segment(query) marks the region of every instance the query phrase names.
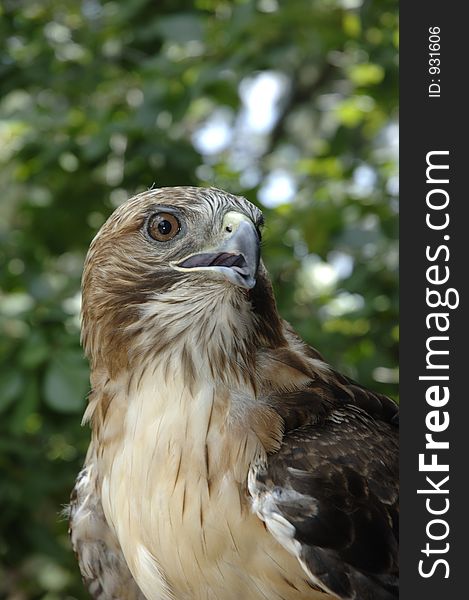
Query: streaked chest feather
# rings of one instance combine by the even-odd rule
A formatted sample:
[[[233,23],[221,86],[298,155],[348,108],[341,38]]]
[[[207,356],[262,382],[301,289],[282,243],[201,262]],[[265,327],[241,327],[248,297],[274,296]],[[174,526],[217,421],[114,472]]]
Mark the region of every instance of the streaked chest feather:
[[[117,393],[113,399],[113,409],[102,430],[103,450],[101,459],[102,501],[106,518],[115,531],[132,574],[149,600],[175,598],[179,600],[283,598],[312,598],[312,592],[298,563],[266,531],[263,524],[252,512],[246,489],[247,476],[251,463],[264,453],[257,434],[248,426],[250,398],[241,398],[236,391],[206,383],[190,391],[175,377],[169,378],[155,370],[130,388],[130,395]]]

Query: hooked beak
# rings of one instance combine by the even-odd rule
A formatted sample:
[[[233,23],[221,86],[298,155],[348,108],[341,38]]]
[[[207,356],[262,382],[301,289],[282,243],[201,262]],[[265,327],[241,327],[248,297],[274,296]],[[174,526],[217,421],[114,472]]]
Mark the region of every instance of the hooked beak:
[[[260,242],[258,233],[253,223],[245,216],[235,212],[228,212],[223,221],[223,232],[224,238],[218,246],[199,254],[192,255],[173,265],[179,271],[200,271],[205,270],[217,273],[235,285],[251,290],[256,284],[256,276],[260,258]]]

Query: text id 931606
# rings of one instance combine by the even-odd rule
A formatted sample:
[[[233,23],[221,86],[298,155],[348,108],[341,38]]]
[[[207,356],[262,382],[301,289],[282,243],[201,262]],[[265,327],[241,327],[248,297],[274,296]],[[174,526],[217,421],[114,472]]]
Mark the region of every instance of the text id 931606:
[[[428,86],[428,98],[439,98],[441,94],[441,55],[440,48],[441,50],[440,27],[436,26],[433,26],[428,28],[428,72],[430,79]]]

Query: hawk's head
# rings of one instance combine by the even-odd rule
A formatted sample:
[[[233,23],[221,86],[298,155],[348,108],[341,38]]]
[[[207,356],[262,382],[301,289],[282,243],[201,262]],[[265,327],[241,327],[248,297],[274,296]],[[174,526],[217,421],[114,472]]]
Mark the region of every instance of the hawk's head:
[[[132,348],[137,353],[159,351],[181,338],[192,338],[193,343],[207,342],[226,324],[226,330],[238,334],[238,345],[254,340],[256,330],[263,331],[263,336],[280,336],[279,322],[267,274],[260,260],[260,243],[263,221],[262,212],[245,199],[214,189],[177,187],[156,189],[140,194],[119,207],[102,227],[92,243],[86,261],[83,279],[83,344],[93,364],[101,360],[112,370],[128,363]],[[267,321],[259,327],[259,320]]]

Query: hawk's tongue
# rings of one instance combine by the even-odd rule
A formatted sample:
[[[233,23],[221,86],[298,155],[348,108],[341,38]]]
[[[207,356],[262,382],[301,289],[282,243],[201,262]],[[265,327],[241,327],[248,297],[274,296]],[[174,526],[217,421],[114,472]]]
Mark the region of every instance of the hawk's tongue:
[[[225,266],[227,267],[238,266],[242,267],[246,264],[243,256],[229,253],[221,253],[215,257],[211,264],[214,266]]]
[[[192,256],[177,265],[184,268],[220,266],[229,267],[237,266],[242,267],[246,265],[246,261],[242,255],[238,254],[226,253],[204,253]]]

